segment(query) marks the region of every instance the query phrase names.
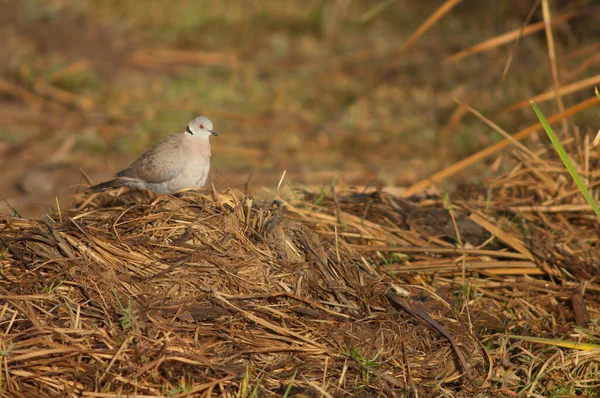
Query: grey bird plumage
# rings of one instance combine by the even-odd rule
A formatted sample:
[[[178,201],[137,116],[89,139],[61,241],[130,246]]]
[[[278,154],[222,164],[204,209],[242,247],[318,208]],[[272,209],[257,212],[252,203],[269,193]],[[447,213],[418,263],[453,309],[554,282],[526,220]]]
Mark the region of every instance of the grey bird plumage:
[[[191,121],[183,132],[168,136],[159,142],[133,162],[130,166],[116,174],[114,179],[89,187],[89,192],[99,192],[118,187],[128,187],[140,189],[148,189],[159,194],[171,193],[188,188],[201,188],[206,182],[210,169],[210,163],[211,151],[209,139],[211,135],[218,136],[210,119],[204,116],[199,116]]]

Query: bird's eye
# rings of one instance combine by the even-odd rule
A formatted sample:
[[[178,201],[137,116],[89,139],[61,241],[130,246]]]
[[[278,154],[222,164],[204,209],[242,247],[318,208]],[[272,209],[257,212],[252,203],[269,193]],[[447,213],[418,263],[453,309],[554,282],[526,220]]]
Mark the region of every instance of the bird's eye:
[[[200,129],[204,129],[204,124],[200,124],[199,128],[200,126]]]

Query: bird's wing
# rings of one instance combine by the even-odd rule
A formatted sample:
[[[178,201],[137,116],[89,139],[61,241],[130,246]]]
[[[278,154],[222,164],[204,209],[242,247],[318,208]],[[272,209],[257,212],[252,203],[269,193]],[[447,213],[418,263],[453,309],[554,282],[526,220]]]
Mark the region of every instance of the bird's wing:
[[[182,172],[186,160],[184,156],[183,145],[178,134],[167,137],[159,142],[153,147],[144,153],[127,168],[116,174],[116,177],[123,178],[138,179],[150,183],[161,183],[169,181],[173,179]]]

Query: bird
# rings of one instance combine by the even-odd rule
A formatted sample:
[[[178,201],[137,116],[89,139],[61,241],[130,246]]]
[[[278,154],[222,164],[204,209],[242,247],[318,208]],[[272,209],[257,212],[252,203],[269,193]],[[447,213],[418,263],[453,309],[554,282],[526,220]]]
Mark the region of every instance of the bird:
[[[158,142],[150,149],[145,152],[126,168],[116,173],[114,179],[89,187],[88,192],[94,193],[122,187],[128,187],[142,190],[147,189],[157,194],[169,194],[188,188],[197,189],[203,187],[207,180],[210,168],[211,149],[209,139],[211,135],[218,136],[210,119],[205,116],[198,116],[189,123],[183,132],[170,135]]]

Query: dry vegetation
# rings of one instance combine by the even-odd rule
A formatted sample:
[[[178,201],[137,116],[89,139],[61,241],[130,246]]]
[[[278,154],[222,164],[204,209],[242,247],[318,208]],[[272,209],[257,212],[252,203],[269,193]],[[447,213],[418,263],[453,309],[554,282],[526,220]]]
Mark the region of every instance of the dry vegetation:
[[[524,160],[481,194],[474,188],[463,198],[452,201],[434,196],[400,199],[380,191],[295,192],[268,202],[256,202],[236,189],[153,197],[135,192],[77,196],[73,210],[36,220],[7,217],[0,223],[2,252],[2,389],[4,396],[67,396],[241,396],[281,395],[296,396],[561,396],[584,393],[595,396],[600,346],[596,329],[599,304],[597,222],[558,163],[545,151],[514,154]],[[580,163],[592,169],[600,165],[600,158],[593,155]]]
[[[593,194],[598,197],[600,157],[592,146],[588,120],[597,120],[599,100],[592,95],[598,61],[598,10],[592,1],[445,1],[443,5],[409,1],[209,2],[149,2],[146,8],[133,1],[76,2],[69,0],[0,1],[0,52],[10,55],[0,60],[0,188],[5,207],[0,218],[0,396],[147,397],[219,396],[240,397],[278,396],[559,397],[600,395],[600,336],[597,330],[600,305],[598,221],[543,135],[529,107],[530,98],[541,104],[561,134],[564,146]],[[73,185],[107,177],[158,137],[173,132],[199,112],[212,116],[222,134],[214,146],[214,186],[204,191],[161,196],[124,190],[100,194],[73,193]],[[281,187],[262,191],[261,186],[275,186],[287,169]],[[431,186],[452,188],[449,195]]]

